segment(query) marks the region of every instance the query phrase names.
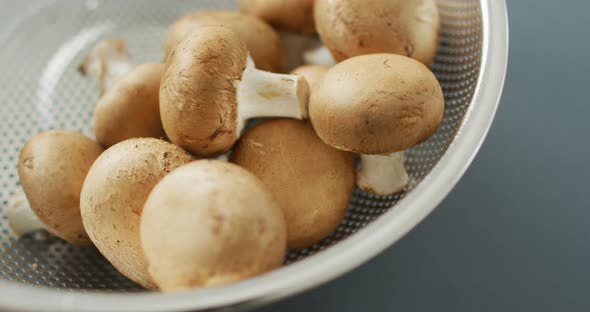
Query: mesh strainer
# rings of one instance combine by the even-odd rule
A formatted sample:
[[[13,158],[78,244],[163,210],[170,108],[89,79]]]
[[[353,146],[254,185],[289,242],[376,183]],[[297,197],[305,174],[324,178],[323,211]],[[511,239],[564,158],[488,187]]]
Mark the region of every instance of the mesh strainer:
[[[91,135],[90,120],[93,107],[98,99],[95,85],[79,75],[76,70],[77,66],[95,43],[101,38],[118,37],[127,41],[134,59],[137,63],[162,59],[161,42],[167,26],[176,18],[190,11],[201,8],[234,9],[234,1],[211,0],[177,1],[47,1],[24,3],[26,13],[14,24],[3,25],[0,35],[0,208],[3,217],[0,221],[0,306],[7,308],[37,310],[58,309],[75,311],[98,310],[126,311],[199,310],[222,308],[245,308],[265,303],[306,290],[341,275],[366,261],[399,239],[426,216],[454,186],[468,166],[482,142],[493,119],[503,84],[507,60],[507,22],[504,0],[438,0],[442,21],[442,35],[436,63],[432,67],[443,87],[446,100],[446,111],[442,126],[433,138],[407,152],[407,167],[413,179],[410,190],[403,194],[379,197],[356,190],[345,220],[335,234],[309,249],[288,253],[287,266],[274,272],[230,286],[169,295],[145,292],[122,276],[102,258],[95,249],[74,247],[57,240],[40,241],[31,236],[16,240],[10,234],[4,214],[8,201],[18,187],[17,164],[18,153],[26,139],[38,132],[52,128],[76,129]]]

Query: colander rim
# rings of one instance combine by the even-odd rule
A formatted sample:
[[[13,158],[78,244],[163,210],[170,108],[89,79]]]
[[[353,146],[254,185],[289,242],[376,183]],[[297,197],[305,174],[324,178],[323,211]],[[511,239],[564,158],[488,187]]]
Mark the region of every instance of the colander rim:
[[[26,285],[0,279],[0,307],[17,310],[54,311],[177,311],[225,308],[237,308],[244,309],[272,302],[316,287],[348,272],[369,260],[400,239],[425,218],[448,194],[458,182],[473,160],[481,146],[490,128],[498,107],[506,75],[508,59],[508,20],[505,0],[480,0],[482,19],[482,46],[481,65],[473,97],[459,130],[447,150],[431,171],[416,188],[396,204],[395,209],[391,209],[355,234],[322,252],[265,275],[227,286],[166,295],[148,292],[132,293],[110,293],[78,292]]]

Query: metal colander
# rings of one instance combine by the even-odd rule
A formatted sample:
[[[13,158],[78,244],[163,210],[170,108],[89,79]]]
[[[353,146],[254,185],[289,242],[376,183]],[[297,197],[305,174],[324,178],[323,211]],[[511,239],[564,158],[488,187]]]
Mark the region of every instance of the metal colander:
[[[3,25],[0,35],[0,208],[2,215],[0,228],[0,306],[6,308],[38,310],[108,310],[119,311],[198,310],[233,307],[242,308],[269,302],[316,286],[348,271],[364,262],[400,238],[419,222],[444,198],[467,168],[484,138],[494,116],[504,79],[507,59],[507,24],[504,0],[438,0],[442,21],[442,33],[438,55],[432,68],[443,86],[446,102],[445,116],[441,128],[431,139],[407,152],[407,168],[412,177],[412,183],[406,193],[381,197],[355,190],[345,221],[333,235],[311,248],[289,253],[286,267],[269,274],[228,286],[168,295],[144,291],[121,275],[93,248],[74,247],[56,239],[42,240],[29,236],[16,240],[10,233],[4,212],[11,197],[19,186],[17,171],[18,154],[25,141],[38,132],[54,128],[75,129],[91,135],[91,115],[98,96],[95,84],[79,75],[76,67],[97,41],[104,38],[115,37],[126,40],[135,63],[161,60],[163,56],[161,47],[163,35],[171,22],[190,11],[206,8],[235,9],[235,1],[210,0],[192,1],[28,1],[14,24]]]

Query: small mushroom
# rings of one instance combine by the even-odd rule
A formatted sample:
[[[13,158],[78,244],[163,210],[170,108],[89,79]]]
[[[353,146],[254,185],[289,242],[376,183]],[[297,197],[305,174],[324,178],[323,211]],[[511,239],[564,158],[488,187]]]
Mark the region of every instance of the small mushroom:
[[[307,106],[309,98],[309,87],[304,77],[270,73],[256,69],[245,45],[236,33],[224,27],[203,27],[194,32],[175,47],[168,57],[160,91],[160,110],[164,129],[171,141],[191,152],[203,156],[215,156],[227,152],[237,140],[248,119],[259,117],[287,117],[301,119],[307,117]]]
[[[259,17],[278,29],[292,32],[308,34],[315,33],[314,12],[314,0],[239,0],[238,2],[241,12],[254,15]]]
[[[440,19],[435,0],[376,0],[372,1],[358,0],[335,1],[331,0],[317,0],[315,4],[315,18],[316,26],[322,40],[332,53],[335,59],[339,62],[353,56],[375,53],[390,53],[403,55],[411,57],[427,65],[433,62],[437,51],[440,28]]]
[[[96,161],[90,169],[82,189],[80,204],[82,218],[84,226],[91,240],[108,261],[124,275],[143,287],[152,289],[156,287],[148,274],[146,260],[141,250],[139,230],[140,220],[144,204],[153,187],[167,174],[174,169],[194,160],[189,153],[170,143],[158,139],[148,138],[138,138],[121,142],[106,150]]]
[[[141,241],[144,253],[148,259],[150,275],[163,292],[179,291],[197,287],[207,287],[223,285],[261,274],[281,266],[286,252],[286,226],[283,214],[278,204],[270,192],[262,182],[249,172],[233,164],[218,161],[202,160],[178,168],[159,182],[147,200],[141,219]]]
[[[332,67],[325,76],[319,88],[312,93],[309,109],[311,121],[320,138],[329,145],[344,150],[363,154],[357,184],[367,191],[385,195],[400,191],[409,182],[403,166],[403,156],[390,154],[401,152],[428,139],[438,128],[444,115],[444,100],[441,88],[434,74],[422,63],[407,57],[391,54],[373,54],[351,58]],[[386,160],[383,155],[389,155]]]
[[[230,11],[197,11],[181,18],[176,21],[170,26],[165,38],[164,48],[166,56],[173,50],[175,46],[196,30],[203,27],[212,26],[221,26],[226,27],[236,32],[245,43],[257,67],[262,70],[276,72],[284,72],[286,63],[285,53],[278,34],[272,27],[262,20],[254,16]]]
[[[130,57],[126,43],[119,39],[109,39],[98,42],[79,67],[79,71],[84,75],[87,76],[96,82],[99,88],[100,94],[104,94],[115,82],[118,79],[133,69],[133,64]]]
[[[161,138],[165,136],[159,112],[159,97],[160,81],[164,68],[163,64],[147,63],[138,66],[115,82],[113,86],[102,96],[97,105],[94,114],[94,132],[98,142],[106,148],[130,138],[149,137]]]
[[[304,65],[295,69],[290,73],[293,75],[299,75],[304,77],[308,83],[312,92],[318,88],[323,78],[330,68],[330,66],[322,65]]]
[[[16,199],[12,204],[7,217],[13,231],[18,235],[43,228],[55,235],[75,245],[87,245],[91,243],[84,228],[80,214],[80,196],[83,182],[90,167],[103,151],[102,147],[92,140],[81,133],[63,130],[52,130],[37,135],[30,139],[25,145],[20,153],[18,171],[21,184],[29,204],[27,206],[25,201]]]
[[[292,249],[306,248],[320,241],[337,229],[346,214],[355,183],[355,159],[354,154],[342,151],[327,145],[319,139],[309,123],[290,119],[274,119],[263,122],[247,132],[236,146],[230,158],[232,162],[250,171],[264,182],[278,201],[286,217],[288,232],[288,246]]]

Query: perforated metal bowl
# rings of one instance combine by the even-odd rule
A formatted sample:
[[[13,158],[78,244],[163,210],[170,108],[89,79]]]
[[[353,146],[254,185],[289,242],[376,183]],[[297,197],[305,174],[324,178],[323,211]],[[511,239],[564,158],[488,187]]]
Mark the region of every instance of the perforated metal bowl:
[[[432,68],[442,84],[446,100],[445,117],[442,126],[433,138],[407,152],[407,166],[414,182],[407,193],[379,198],[356,190],[347,217],[339,229],[329,238],[309,249],[289,253],[286,267],[269,274],[224,287],[167,295],[143,291],[120,274],[92,248],[76,248],[57,240],[41,241],[28,237],[17,240],[9,233],[5,216],[0,220],[0,307],[13,309],[82,311],[91,310],[127,311],[200,310],[232,307],[243,308],[265,303],[311,288],[345,273],[371,258],[399,239],[425,217],[449,192],[467,168],[485,137],[494,116],[501,92],[507,63],[507,22],[504,0],[438,0],[442,19],[442,34],[438,56]],[[90,122],[91,114],[98,97],[94,84],[80,77],[75,68],[99,38],[118,37],[128,41],[135,62],[162,60],[161,41],[167,26],[176,18],[193,10],[205,8],[233,9],[234,1],[211,0],[193,1],[47,1],[19,3],[2,2],[0,37],[0,208],[3,217],[9,199],[18,187],[17,156],[26,139],[38,132],[52,128],[76,129],[91,135]]]

